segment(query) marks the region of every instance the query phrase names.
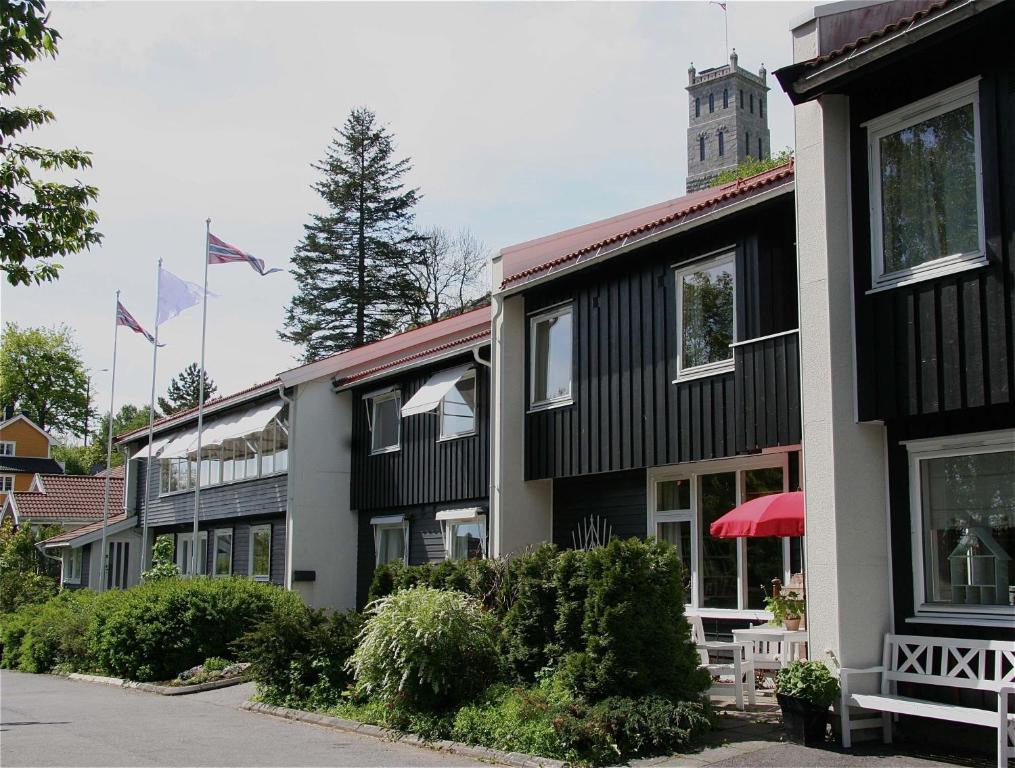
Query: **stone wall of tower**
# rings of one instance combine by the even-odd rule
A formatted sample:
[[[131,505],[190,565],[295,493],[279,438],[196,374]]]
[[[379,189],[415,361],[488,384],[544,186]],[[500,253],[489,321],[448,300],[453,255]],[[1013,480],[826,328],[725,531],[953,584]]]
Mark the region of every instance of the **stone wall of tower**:
[[[697,72],[692,65],[688,73],[689,124],[687,135],[687,191],[691,192],[711,185],[720,172],[734,168],[748,157],[759,157],[759,139],[761,158],[768,158],[771,152],[768,124],[768,100],[767,73],[763,66],[757,74],[739,68],[735,51],[731,55],[729,65]]]

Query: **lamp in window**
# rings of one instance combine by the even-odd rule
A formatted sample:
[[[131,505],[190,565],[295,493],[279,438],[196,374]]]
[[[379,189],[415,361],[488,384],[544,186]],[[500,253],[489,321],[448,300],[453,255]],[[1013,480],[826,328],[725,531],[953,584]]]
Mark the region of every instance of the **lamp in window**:
[[[948,557],[954,603],[977,605],[1008,605],[1011,599],[1008,593],[1008,574],[1010,557],[994,538],[990,529],[983,526],[973,526],[964,529],[957,545]]]

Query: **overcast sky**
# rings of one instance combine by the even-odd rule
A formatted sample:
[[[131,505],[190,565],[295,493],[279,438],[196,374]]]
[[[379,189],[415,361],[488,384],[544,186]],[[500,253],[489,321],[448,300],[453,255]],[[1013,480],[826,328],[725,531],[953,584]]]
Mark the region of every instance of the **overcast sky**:
[[[692,61],[700,69],[725,63],[722,10],[703,1],[677,3],[163,3],[52,3],[52,23],[63,35],[57,60],[32,64],[17,101],[42,104],[56,113],[56,123],[30,136],[32,142],[54,147],[76,146],[94,152],[94,168],[80,177],[99,188],[101,247],[69,258],[58,282],[31,288],[2,286],[2,318],[24,325],[71,325],[94,377],[98,408],[108,409],[112,337],[113,291],[144,325],[152,325],[156,260],[185,279],[201,282],[205,218],[212,217],[212,232],[277,266],[286,267],[309,214],[321,206],[310,186],[332,132],[355,106],[369,105],[397,137],[397,154],[412,157],[411,183],[423,192],[416,218],[421,226],[469,227],[491,250],[683,194],[686,170],[687,68]],[[288,273],[261,277],[243,264],[210,267],[210,288],[221,297],[209,302],[207,368],[223,394],[245,388],[295,364],[298,352],[275,335],[295,286]],[[808,3],[729,2],[729,38],[742,66],[755,71],[762,62],[770,72],[791,61],[790,26],[810,8]],[[199,355],[201,310],[196,308],[163,325],[157,389]],[[116,404],[148,402],[151,358],[148,342],[124,329],[121,333]],[[791,105],[770,76],[769,117],[773,150],[792,144]]]

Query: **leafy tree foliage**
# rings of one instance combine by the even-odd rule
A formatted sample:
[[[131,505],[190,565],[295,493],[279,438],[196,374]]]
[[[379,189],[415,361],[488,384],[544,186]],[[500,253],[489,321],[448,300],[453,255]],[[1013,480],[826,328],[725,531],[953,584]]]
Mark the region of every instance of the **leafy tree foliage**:
[[[159,397],[158,402],[159,408],[166,415],[198,406],[200,395],[201,369],[197,363],[192,363],[170,381],[166,397]],[[217,387],[205,370],[204,375],[204,401],[209,399],[217,392]]]
[[[8,613],[26,605],[44,602],[56,594],[59,566],[52,560],[41,554],[36,547],[37,542],[61,532],[59,526],[46,527],[37,533],[28,524],[15,529],[12,520],[6,519],[0,529],[0,613]]]
[[[60,33],[50,28],[44,0],[0,0],[0,160],[0,268],[11,285],[39,283],[56,279],[62,266],[59,259],[99,243],[102,237],[95,229],[98,219],[96,212],[88,207],[98,196],[97,188],[79,183],[65,184],[39,178],[37,172],[77,171],[91,166],[91,154],[78,149],[54,150],[21,143],[14,139],[25,131],[39,127],[54,120],[53,112],[38,106],[9,107],[26,71],[25,64],[44,57],[55,57]]]
[[[156,538],[152,551],[152,567],[142,573],[142,582],[146,583],[160,581],[178,576],[179,572],[174,560],[174,544],[172,535],[164,535]]]
[[[14,323],[6,323],[0,341],[0,402],[11,405],[18,411],[23,412],[42,428],[59,432],[80,433],[90,406],[88,400],[88,379],[78,346],[73,339],[71,329],[64,325],[55,329],[39,328],[21,328]]]
[[[296,247],[291,272],[300,289],[287,308],[285,326],[279,336],[302,347],[305,363],[381,338],[397,329],[408,295],[416,295],[407,267],[418,239],[412,231],[413,208],[418,198],[416,189],[406,189],[402,180],[411,168],[409,158],[395,159],[394,138],[367,107],[354,109],[330,144],[322,161],[314,166],[324,176],[314,187],[328,207],[325,213],[312,215],[300,244]]]
[[[109,414],[105,413],[101,418],[96,429],[91,434],[91,441],[87,446],[61,445],[54,446],[52,454],[55,459],[63,464],[65,473],[79,475],[92,474],[94,468],[106,466],[108,440]],[[149,407],[124,404],[114,417],[113,432],[114,436],[147,426],[149,422]],[[114,448],[111,467],[120,467],[124,461],[124,455]]]
[[[779,153],[768,158],[756,158],[749,156],[735,168],[724,171],[718,175],[712,183],[713,186],[720,186],[740,179],[744,179],[764,172],[788,163],[792,155],[792,150],[787,147]]]

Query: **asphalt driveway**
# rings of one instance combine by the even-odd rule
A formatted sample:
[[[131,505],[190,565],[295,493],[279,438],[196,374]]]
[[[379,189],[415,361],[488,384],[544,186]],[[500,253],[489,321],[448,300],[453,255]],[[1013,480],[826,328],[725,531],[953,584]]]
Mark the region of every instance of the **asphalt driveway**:
[[[485,765],[453,755],[237,710],[238,704],[250,695],[250,684],[180,697],[167,697],[45,675],[33,675],[0,671],[0,762],[4,767],[25,766],[446,766]]]

